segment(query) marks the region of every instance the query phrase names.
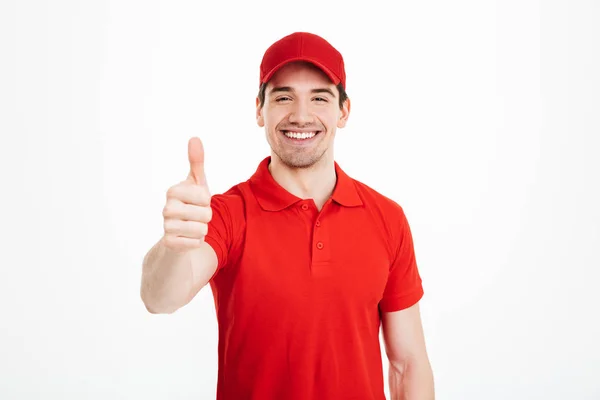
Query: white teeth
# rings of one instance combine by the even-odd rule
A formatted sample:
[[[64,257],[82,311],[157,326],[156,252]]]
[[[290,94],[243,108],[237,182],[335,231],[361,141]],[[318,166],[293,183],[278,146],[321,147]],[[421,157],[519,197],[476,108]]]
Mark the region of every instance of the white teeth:
[[[315,136],[317,132],[296,132],[288,131],[284,133],[288,138],[299,139],[307,139],[311,138]]]

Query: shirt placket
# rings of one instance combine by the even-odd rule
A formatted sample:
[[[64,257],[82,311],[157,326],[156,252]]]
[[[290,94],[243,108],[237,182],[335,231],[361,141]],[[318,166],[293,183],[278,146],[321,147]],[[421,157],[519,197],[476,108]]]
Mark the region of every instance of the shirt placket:
[[[328,227],[325,219],[329,202],[326,203],[320,213],[312,201],[308,201],[301,204],[300,208],[304,213],[308,213],[312,231],[311,240],[311,247],[310,251],[311,257],[311,272],[313,276],[327,276],[330,271],[331,255],[330,251],[331,246]]]

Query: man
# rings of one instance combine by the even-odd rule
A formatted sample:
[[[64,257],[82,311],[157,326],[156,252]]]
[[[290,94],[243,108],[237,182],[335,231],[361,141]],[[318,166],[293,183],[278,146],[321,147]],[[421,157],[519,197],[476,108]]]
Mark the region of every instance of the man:
[[[344,62],[341,54],[324,39],[313,34],[298,31],[275,42],[265,52],[260,69],[260,85],[256,105],[257,124],[264,128],[272,154],[262,160],[253,176],[222,194],[210,196],[204,171],[202,142],[193,137],[187,146],[191,172],[186,180],[168,189],[164,211],[164,235],[144,258],[141,291],[143,301],[150,313],[172,313],[189,302],[205,284],[210,284],[215,302],[219,328],[217,400],[236,400],[385,399],[379,333],[381,325],[389,367],[391,399],[426,400],[434,399],[433,378],[426,350],[418,303],[423,295],[410,229],[400,205],[346,175],[334,159],[333,144],[337,128],[344,128],[350,112],[350,101],[346,95]]]

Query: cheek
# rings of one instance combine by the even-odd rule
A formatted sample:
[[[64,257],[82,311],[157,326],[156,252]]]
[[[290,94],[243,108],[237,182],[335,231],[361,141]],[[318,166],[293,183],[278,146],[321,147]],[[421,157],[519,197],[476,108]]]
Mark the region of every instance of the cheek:
[[[339,118],[339,113],[335,110],[327,109],[329,110],[322,110],[317,114],[316,114],[321,122],[326,125],[327,129],[331,130],[335,128],[337,124],[337,122]]]
[[[263,114],[264,120],[265,125],[268,130],[274,130],[284,118],[286,114],[280,109],[272,109],[267,111]]]

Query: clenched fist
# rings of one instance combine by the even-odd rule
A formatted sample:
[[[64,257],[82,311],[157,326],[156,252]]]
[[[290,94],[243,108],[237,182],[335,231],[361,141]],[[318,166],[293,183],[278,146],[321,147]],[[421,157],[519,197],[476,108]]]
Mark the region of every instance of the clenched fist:
[[[190,171],[187,179],[169,188],[167,192],[167,200],[163,210],[164,224],[164,233],[163,242],[167,248],[177,251],[184,251],[201,247],[208,230],[208,224],[212,217],[212,211],[210,206],[211,196],[207,184],[204,169],[204,152],[202,143],[199,138],[194,137],[189,140],[188,147],[188,155],[190,166]]]

